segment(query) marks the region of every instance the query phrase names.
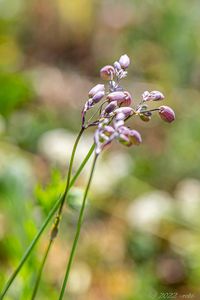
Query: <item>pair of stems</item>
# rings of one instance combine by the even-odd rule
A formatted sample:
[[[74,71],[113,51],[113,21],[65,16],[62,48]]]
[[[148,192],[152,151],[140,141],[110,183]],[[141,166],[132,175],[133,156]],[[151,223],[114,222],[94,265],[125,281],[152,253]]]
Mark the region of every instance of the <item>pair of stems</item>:
[[[94,159],[90,173],[89,179],[86,187],[84,195],[82,204],[79,215],[76,231],[75,236],[70,254],[67,266],[65,275],[62,286],[59,298],[59,300],[62,300],[64,295],[70,272],[76,249],[79,237],[80,236],[81,226],[83,222],[83,217],[86,201],[88,193],[91,183],[94,172],[95,167],[98,156],[96,153]]]
[[[39,230],[37,234],[25,252],[19,264],[11,275],[0,294],[0,300],[2,300],[6,294],[18,274],[27,260],[31,254],[33,250],[47,226],[60,206],[63,201],[64,204],[65,198],[65,191],[63,194],[56,202],[49,213],[46,219]],[[69,187],[69,189],[73,186],[76,180],[85,166],[92,154],[94,150],[94,144],[93,144],[90,149],[71,181]],[[44,264],[46,259],[45,257]],[[41,270],[44,268],[40,267],[42,268]]]
[[[32,295],[31,300],[34,300],[36,296],[44,267],[53,242],[57,236],[62,215],[63,208],[66,196],[67,196],[69,189],[72,170],[75,155],[78,144],[81,137],[84,131],[84,128],[82,127],[76,139],[73,147],[69,165],[69,169],[68,172],[66,185],[60,205],[50,234],[49,242],[45,251],[36,279],[35,285],[34,286]]]
[[[80,211],[75,235],[68,262],[66,269],[66,271],[61,290],[59,298],[59,300],[62,300],[64,295],[69,276],[71,268],[78,242],[83,221],[83,216],[87,197],[91,183],[98,155],[96,153],[94,159],[91,169],[89,178],[84,194],[82,204]],[[47,258],[52,244],[56,236],[57,236],[59,223],[61,219],[62,211],[64,202],[61,202],[54,226],[52,229],[51,233],[51,237],[43,258],[38,274],[35,286],[33,292],[31,300],[34,300],[38,289],[41,278],[42,272]],[[83,132],[83,128],[79,134],[76,140],[73,148],[72,155],[70,161],[70,165],[68,174],[68,178],[66,188],[66,196],[68,192],[68,190],[73,162],[77,146],[81,136]]]

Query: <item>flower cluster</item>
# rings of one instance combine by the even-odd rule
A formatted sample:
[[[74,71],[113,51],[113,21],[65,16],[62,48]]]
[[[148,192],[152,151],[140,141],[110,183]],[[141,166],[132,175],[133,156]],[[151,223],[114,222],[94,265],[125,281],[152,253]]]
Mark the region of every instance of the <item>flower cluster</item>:
[[[145,91],[142,95],[141,99],[138,104],[134,104],[131,94],[123,88],[120,84],[121,79],[125,78],[128,74],[127,69],[130,64],[130,58],[125,54],[120,57],[119,61],[115,61],[113,65],[105,65],[100,71],[100,77],[107,82],[107,92],[104,84],[96,84],[89,92],[89,98],[85,104],[82,114],[82,128],[86,128],[90,126],[97,126],[94,136],[96,154],[99,154],[105,146],[111,143],[114,139],[119,141],[122,144],[126,146],[139,145],[142,141],[141,135],[138,131],[131,129],[125,125],[126,121],[131,117],[135,116],[139,116],[142,120],[146,122],[150,120],[153,113],[157,111],[161,118],[165,121],[171,123],[175,118],[175,113],[169,106],[160,106],[155,109],[149,109],[148,105],[150,101],[160,101],[164,99],[164,95],[158,91]],[[88,111],[94,107],[98,102],[100,105],[92,117],[86,122],[86,115]],[[98,117],[94,122],[93,118],[98,113]],[[132,103],[135,107],[130,107]]]

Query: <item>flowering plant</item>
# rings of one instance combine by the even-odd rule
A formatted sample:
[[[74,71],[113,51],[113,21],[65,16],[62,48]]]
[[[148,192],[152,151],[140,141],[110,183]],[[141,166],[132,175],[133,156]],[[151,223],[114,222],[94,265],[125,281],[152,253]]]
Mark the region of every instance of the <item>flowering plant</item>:
[[[89,91],[87,100],[84,105],[82,112],[82,117],[81,128],[76,140],[73,148],[68,171],[65,190],[53,207],[36,236],[25,253],[16,269],[12,274],[1,293],[0,299],[3,299],[9,288],[24,264],[30,255],[43,232],[54,215],[57,212],[50,234],[49,242],[44,254],[36,279],[31,299],[35,299],[38,289],[43,269],[51,247],[58,233],[64,204],[67,199],[68,193],[70,189],[94,151],[94,159],[88,181],[83,198],[82,204],[78,218],[77,227],[64,278],[60,294],[58,299],[63,299],[64,294],[71,268],[80,233],[87,196],[89,190],[97,159],[100,154],[107,145],[111,144],[114,139],[123,145],[129,147],[134,145],[138,145],[143,141],[140,134],[136,129],[131,129],[126,125],[128,119],[135,117],[139,117],[142,121],[147,122],[151,120],[153,113],[157,113],[165,122],[171,123],[175,118],[175,113],[170,107],[162,105],[150,110],[149,105],[150,102],[158,102],[164,100],[164,95],[158,91],[145,91],[142,95],[140,100],[136,103],[131,94],[122,87],[121,80],[127,76],[127,70],[130,64],[130,58],[125,54],[121,56],[119,60],[112,65],[107,65],[100,69],[100,76],[108,84],[97,84]],[[96,127],[94,135],[94,142],[89,151],[73,178],[71,178],[73,162],[78,144],[81,137],[85,130],[91,127]],[[98,107],[91,117],[88,118],[88,111]]]

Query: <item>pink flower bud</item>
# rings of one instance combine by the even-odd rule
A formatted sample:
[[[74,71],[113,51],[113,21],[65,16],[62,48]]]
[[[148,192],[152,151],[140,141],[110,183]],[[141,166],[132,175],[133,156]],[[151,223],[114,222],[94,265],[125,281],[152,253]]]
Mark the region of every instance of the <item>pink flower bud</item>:
[[[129,136],[130,140],[133,145],[140,145],[138,144],[142,143],[142,139],[140,133],[138,131],[134,130],[130,130],[130,132]]]
[[[123,134],[128,136],[130,131],[130,129],[129,128],[125,126],[121,126],[118,131],[119,131],[120,134]]]
[[[117,92],[113,92],[109,94],[108,94],[107,98],[109,102],[116,101],[117,101],[118,104],[124,103],[122,102],[124,101],[126,96],[124,92],[120,91],[115,91]]]
[[[129,117],[129,116],[134,114],[134,112],[133,108],[129,107],[121,107],[117,109],[116,108],[115,113],[118,114],[123,113],[125,117],[125,118]]]
[[[125,97],[125,99],[122,104],[125,106],[130,106],[132,102],[132,98],[130,93],[126,91],[124,91]]]
[[[130,146],[130,141],[128,136],[124,134],[120,134],[118,139],[120,143],[126,146]]]
[[[162,119],[167,122],[170,123],[175,120],[175,113],[170,107],[166,106],[160,106],[159,109],[159,114]]]
[[[115,131],[113,127],[111,126],[105,126],[104,129],[104,134],[107,136],[111,136]]]
[[[129,105],[131,104],[132,100],[132,98],[129,92],[125,91],[124,92],[122,91],[115,91],[117,92],[113,92],[108,95],[107,98],[109,102],[113,101],[117,101],[118,105],[130,106]]]
[[[143,100],[146,101],[152,101],[150,100],[156,101],[163,100],[164,98],[164,96],[161,92],[157,91],[150,91],[152,92],[145,91],[142,96]]]
[[[150,92],[153,101],[157,101],[165,99],[164,98],[164,96],[161,92],[157,91],[151,91],[151,94]]]
[[[104,66],[100,71],[100,75],[103,80],[112,80],[115,73],[115,69],[112,67],[114,66],[108,65]]]
[[[105,87],[104,84],[98,84],[94,86],[89,92],[89,97],[92,97],[97,93],[101,91],[105,91]]]
[[[135,145],[139,145],[142,141],[142,140],[141,136],[139,132],[135,130],[131,130],[125,126],[120,126],[122,127],[118,128],[118,132],[120,133],[120,138],[126,136],[124,137],[128,138],[128,143],[126,138],[125,140],[125,143],[121,142],[127,146]]]
[[[115,69],[118,71],[122,70],[121,69],[121,66],[119,62],[115,61],[117,62],[113,62],[115,63],[113,64]]]
[[[133,145],[139,145],[142,141],[142,140],[141,136],[139,132],[135,130],[131,130],[128,128],[124,126],[121,126],[118,130],[120,134],[119,137],[119,141],[123,144],[129,147]]]
[[[118,105],[117,106],[117,101],[113,101],[109,103],[105,108],[103,113],[102,114],[106,113],[107,114],[108,114],[114,111]]]
[[[105,92],[104,91],[100,91],[96,93],[92,98],[92,99],[94,103],[98,103],[105,95]]]
[[[124,120],[126,117],[126,115],[124,113],[120,112],[116,114],[116,119],[115,117],[116,121]]]
[[[126,55],[122,55],[119,60],[119,63],[123,69],[129,68],[128,67],[130,64],[130,58],[125,54]]]
[[[150,93],[147,91],[145,91],[142,95],[143,100],[146,101],[150,100]]]

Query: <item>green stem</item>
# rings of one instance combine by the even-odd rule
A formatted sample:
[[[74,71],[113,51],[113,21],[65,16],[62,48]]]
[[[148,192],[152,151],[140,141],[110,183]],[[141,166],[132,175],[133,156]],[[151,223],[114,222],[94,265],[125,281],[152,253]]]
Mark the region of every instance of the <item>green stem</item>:
[[[36,296],[44,267],[45,265],[46,260],[48,256],[52,243],[56,237],[58,233],[60,221],[61,221],[62,212],[66,196],[67,196],[69,189],[70,182],[73,164],[76,151],[79,141],[83,133],[84,129],[82,128],[79,133],[77,137],[73,147],[69,165],[69,169],[68,172],[66,185],[65,190],[63,195],[62,200],[59,207],[57,215],[51,231],[50,236],[49,242],[47,246],[47,248],[44,253],[44,258],[43,256],[42,262],[37,275],[36,280],[31,299],[34,300]]]
[[[66,196],[67,196],[69,189],[71,176],[74,159],[76,150],[80,139],[83,133],[84,129],[85,128],[81,128],[81,129],[74,144],[70,160],[69,168],[67,177],[67,181],[64,193],[62,198],[57,215],[55,219],[55,221],[52,229],[51,232],[50,240],[54,240],[56,237],[57,236],[60,222],[63,208]]]
[[[81,208],[79,215],[76,232],[69,258],[67,266],[65,275],[62,286],[59,298],[59,300],[62,300],[64,295],[64,294],[68,279],[71,268],[71,267],[75,253],[78,241],[80,235],[81,227],[83,220],[83,215],[85,207],[87,196],[89,190],[93,175],[98,155],[96,153],[94,159],[92,166],[89,178],[85,191]]]
[[[31,299],[32,300],[34,300],[36,296],[38,289],[42,274],[43,269],[47,258],[52,244],[53,240],[51,239],[45,252],[45,255],[44,256],[40,267],[39,270],[36,281],[33,292]]]
[[[11,275],[9,279],[5,285],[0,295],[0,300],[2,300],[6,294],[8,290],[12,284],[14,280],[23,266],[25,262],[26,262],[34,248],[42,234],[52,218],[59,207],[59,206],[62,201],[63,194],[57,201],[52,208],[43,224],[42,225],[37,234],[25,252],[19,264],[12,274]],[[70,188],[73,186],[76,180],[92,154],[94,150],[94,144],[93,144],[89,151],[76,173],[72,179],[70,183]]]

